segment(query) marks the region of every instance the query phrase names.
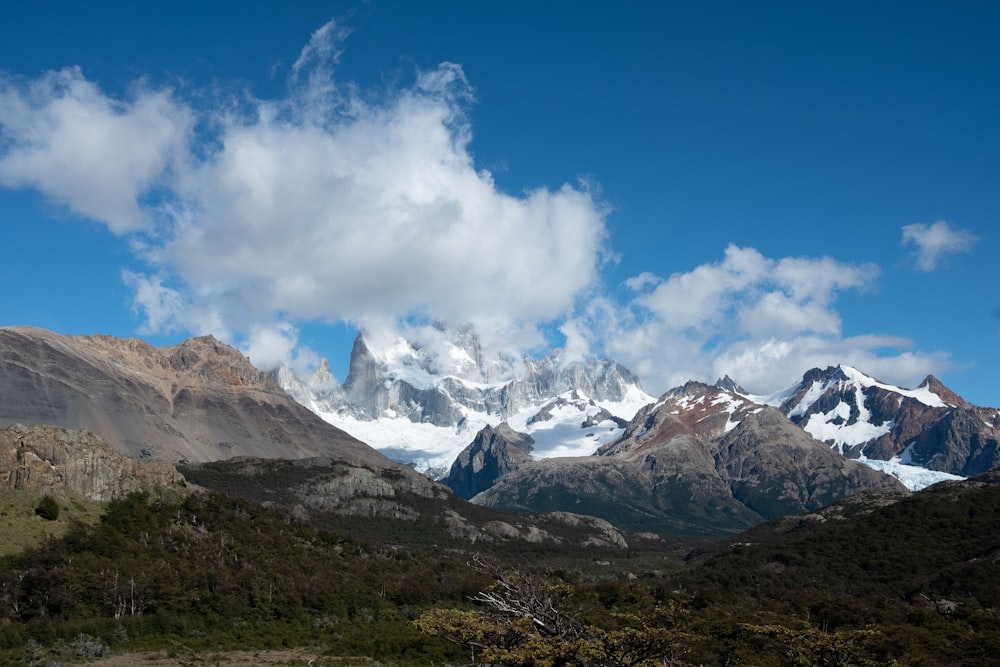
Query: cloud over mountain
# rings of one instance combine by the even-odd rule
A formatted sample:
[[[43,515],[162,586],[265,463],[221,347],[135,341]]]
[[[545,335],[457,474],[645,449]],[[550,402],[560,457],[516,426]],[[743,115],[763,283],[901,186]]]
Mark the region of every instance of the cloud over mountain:
[[[663,279],[646,272],[625,282],[634,295],[629,308],[610,320],[615,309],[603,308],[590,315],[591,326],[604,321],[610,354],[639,374],[654,393],[698,377],[708,382],[728,374],[753,391],[768,392],[785,385],[797,370],[849,361],[887,377],[907,379],[915,384],[932,370],[947,367],[948,357],[912,352],[913,342],[903,337],[884,335],[844,336],[841,318],[834,305],[841,292],[868,290],[881,273],[874,264],[847,264],[828,257],[803,257],[769,258],[753,248],[730,245],[719,262],[705,264]]]
[[[474,95],[460,66],[448,62],[417,74],[414,83],[375,98],[334,80],[333,70],[345,32],[331,23],[316,31],[291,70],[287,98],[276,100],[242,99],[220,108],[200,109],[177,99],[170,91],[137,87],[129,101],[108,97],[78,69],[68,69],[24,85],[8,82],[1,91],[0,108],[5,145],[0,162],[0,182],[10,187],[34,187],[73,211],[106,224],[116,234],[156,226],[135,240],[151,271],[126,275],[149,331],[184,330],[243,336],[263,323],[294,321],[423,317],[477,323],[516,331],[567,313],[579,292],[595,280],[605,238],[605,210],[586,187],[570,185],[512,195],[499,191],[489,172],[476,170],[469,147],[472,131],[465,112]]]
[[[121,272],[144,322],[143,333],[210,333],[241,346],[262,367],[293,361],[309,366],[318,358],[299,344],[298,327],[304,322],[348,322],[381,332],[438,321],[474,325],[488,348],[519,352],[546,344],[542,331],[560,331],[567,360],[605,353],[633,368],[654,392],[691,378],[710,380],[728,373],[749,387],[771,388],[791,381],[805,368],[845,362],[860,366],[904,385],[947,366],[947,357],[920,354],[906,338],[884,335],[845,336],[836,301],[841,293],[865,290],[880,274],[875,264],[847,264],[828,257],[769,258],[752,247],[729,246],[722,261],[683,268],[665,278],[641,265],[625,284],[630,299],[623,303],[608,297],[600,271],[614,254],[609,245],[608,205],[585,183],[542,187],[514,194],[503,191],[474,158],[469,110],[476,96],[460,65],[448,62],[415,73],[411,82],[377,91],[361,89],[334,76],[349,30],[332,21],[316,30],[288,72],[284,95],[264,100],[244,92],[157,88],[140,80],[124,95],[108,94],[74,66],[30,80],[0,77],[0,186],[35,189],[72,213],[99,222],[128,239],[144,266]],[[904,227],[904,241],[918,247],[918,266],[934,267],[942,256],[967,249],[975,239],[940,224]]]

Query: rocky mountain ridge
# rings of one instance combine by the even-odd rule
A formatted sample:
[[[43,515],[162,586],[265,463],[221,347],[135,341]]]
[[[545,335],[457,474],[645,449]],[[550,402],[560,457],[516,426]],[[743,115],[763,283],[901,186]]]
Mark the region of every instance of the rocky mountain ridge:
[[[619,439],[599,449],[596,456],[525,463],[496,480],[491,487],[472,498],[474,503],[515,511],[530,512],[574,508],[636,531],[715,535],[739,531],[767,520],[814,510],[861,492],[882,489],[904,494],[907,490],[894,478],[850,460],[811,437],[774,408],[758,404],[725,390],[698,383],[691,383],[665,394],[658,402],[640,410]]]
[[[769,400],[790,419],[812,435],[849,457],[898,462],[964,477],[982,474],[1000,464],[1000,410],[971,405],[930,375],[916,389],[907,389],[879,381],[848,365],[809,370],[799,383]]]
[[[396,466],[366,445],[330,425],[290,398],[270,376],[258,370],[237,350],[210,337],[194,338],[173,346],[158,349],[137,339],[120,339],[108,336],[66,336],[31,327],[0,327],[0,426],[18,423],[88,430],[101,436],[114,450],[142,459],[160,459],[173,462],[218,460],[236,456],[299,458],[331,454],[353,463],[382,467]]]
[[[442,482],[460,496],[468,499],[489,488],[499,479],[532,460],[530,454],[534,440],[529,435],[516,432],[505,422],[495,427],[489,425],[479,432],[473,441],[458,457]]]
[[[588,451],[614,437],[608,430],[622,427],[639,406],[654,399],[643,391],[637,376],[612,360],[567,361],[559,349],[542,359],[517,359],[504,354],[487,355],[474,331],[467,328],[451,331],[440,328],[418,340],[395,337],[373,341],[363,332],[358,334],[353,345],[348,375],[340,385],[330,376],[328,364],[321,364],[310,378],[298,378],[289,368],[278,368],[273,376],[292,396],[331,423],[355,435],[397,461],[410,464],[433,475],[447,473],[449,466],[482,428],[506,421],[522,432],[552,431],[553,424],[527,423],[548,404],[562,397],[585,412],[579,422],[589,421],[588,430],[570,435],[560,430],[560,442],[542,437],[535,451],[538,456],[561,455],[569,439]],[[600,442],[592,445],[585,439],[600,436]]]
[[[526,407],[539,405],[566,391],[575,391],[599,401],[621,401],[631,388],[640,386],[639,378],[615,361],[596,360],[580,363],[563,363],[559,349],[544,359],[515,359],[502,354],[489,361],[484,359],[478,336],[466,329],[453,334],[453,340],[439,341],[433,354],[420,344],[400,337],[389,346],[379,349],[370,344],[363,332],[358,334],[352,348],[348,375],[341,386],[331,382],[328,363],[320,365],[315,374],[306,380],[296,379],[285,367],[275,374],[293,397],[321,412],[350,416],[362,420],[402,417],[410,421],[451,427],[457,425],[471,412],[507,418]]]

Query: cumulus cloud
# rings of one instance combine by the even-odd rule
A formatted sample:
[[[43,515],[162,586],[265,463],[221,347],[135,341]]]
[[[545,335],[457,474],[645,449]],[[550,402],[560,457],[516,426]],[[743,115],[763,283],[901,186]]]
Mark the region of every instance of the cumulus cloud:
[[[835,297],[847,290],[865,290],[879,277],[879,267],[870,264],[850,265],[825,257],[767,258],[755,249],[729,245],[722,261],[702,265],[662,280],[645,273],[628,282],[639,292],[629,308],[612,318],[606,308],[590,319],[590,325],[603,326],[608,351],[643,377],[648,389],[657,393],[691,379],[710,381],[728,374],[752,391],[765,394],[794,382],[805,369],[848,362],[897,383],[918,382],[929,372],[939,372],[949,364],[945,356],[912,353],[912,341],[894,336],[843,336],[841,318],[834,308]]]
[[[594,283],[605,239],[605,209],[587,186],[569,184],[514,194],[500,191],[489,173],[477,169],[469,149],[471,130],[466,111],[474,96],[461,67],[450,62],[416,74],[413,83],[377,97],[337,83],[333,76],[347,31],[332,22],[316,30],[290,70],[287,97],[274,100],[245,99],[205,109],[180,101],[169,91],[136,86],[129,101],[108,96],[74,67],[22,85],[6,80],[0,88],[0,184],[36,188],[81,215],[101,221],[116,233],[133,232],[134,244],[150,270],[128,274],[136,309],[145,315],[144,332],[206,330],[235,340],[268,323],[313,320],[364,322],[413,318],[475,324],[512,340],[538,342],[537,326],[569,312],[581,290]],[[249,344],[260,350],[260,340],[251,335]]]
[[[459,68],[446,64],[377,107],[351,99],[352,116],[312,121],[307,114],[275,115],[261,111],[254,120],[227,121],[219,133],[220,149],[196,170],[182,196],[191,213],[177,220],[170,239],[148,253],[152,263],[169,267],[222,310],[223,319],[240,328],[280,310],[296,318],[355,319],[418,314],[454,322],[484,322],[497,318],[531,323],[551,319],[568,310],[576,294],[596,278],[598,254],[604,239],[604,213],[588,191],[566,185],[554,191],[540,189],[515,197],[498,191],[489,174],[476,171],[467,148],[469,129],[458,102],[465,84]]]
[[[190,110],[175,100],[169,90],[150,90],[138,84],[131,100],[110,99],[76,67],[48,73],[39,79],[28,83],[0,77],[0,184],[14,188],[34,188],[75,213],[106,224],[113,232],[122,233],[149,226],[151,213],[143,207],[141,198],[162,185],[171,166],[183,159],[192,123]]]
[[[599,272],[608,256],[605,205],[585,183],[511,193],[499,190],[490,173],[475,166],[467,111],[475,95],[460,66],[449,62],[416,74],[411,84],[375,94],[334,77],[348,31],[332,21],[315,31],[287,74],[287,94],[279,99],[240,98],[206,105],[207,93],[183,99],[173,91],[136,84],[126,99],[107,95],[76,67],[49,73],[32,82],[0,77],[0,186],[36,189],[76,214],[104,223],[114,233],[126,235],[147,269],[123,273],[146,333],[210,333],[241,346],[258,366],[315,364],[316,355],[299,344],[296,322],[350,321],[390,349],[400,333],[413,335],[442,367],[455,362],[435,322],[475,326],[486,354],[517,354],[546,346],[542,331],[557,328],[565,339],[564,360],[578,360],[603,352],[627,364],[656,392],[691,378],[709,379],[728,373],[750,389],[770,390],[795,378],[805,367],[848,361],[893,381],[940,369],[948,360],[912,353],[910,341],[884,336],[844,337],[835,299],[844,291],[865,289],[878,275],[877,266],[844,264],[829,258],[769,258],[752,248],[728,247],[722,260],[664,277],[645,271],[623,282],[633,300],[624,306],[600,295]],[[904,242],[917,246],[918,266],[933,268],[943,256],[970,248],[975,238],[940,223],[904,227]]]
[[[948,222],[941,220],[932,224],[918,223],[902,226],[902,242],[904,246],[913,246],[912,254],[915,260],[915,268],[920,271],[927,272],[935,270],[943,259],[950,255],[969,252],[978,240],[977,236],[966,230],[953,229]]]

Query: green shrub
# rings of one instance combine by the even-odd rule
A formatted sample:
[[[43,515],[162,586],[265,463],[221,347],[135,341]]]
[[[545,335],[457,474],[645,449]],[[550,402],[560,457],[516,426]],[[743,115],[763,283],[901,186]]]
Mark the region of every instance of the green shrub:
[[[35,514],[46,520],[51,521],[58,519],[60,511],[58,503],[51,495],[46,495],[41,498],[35,510]]]

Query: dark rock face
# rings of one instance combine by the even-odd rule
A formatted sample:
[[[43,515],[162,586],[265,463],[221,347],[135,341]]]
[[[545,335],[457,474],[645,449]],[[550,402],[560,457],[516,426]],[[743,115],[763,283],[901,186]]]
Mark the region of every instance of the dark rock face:
[[[846,459],[809,436],[773,408],[766,408],[743,420],[738,426],[718,440],[714,453],[715,468],[728,484],[733,497],[767,520],[808,511],[812,511],[864,491],[879,489],[903,490],[901,484],[893,478],[857,462]]]
[[[534,441],[528,435],[513,431],[505,421],[496,427],[487,426],[478,433],[473,441],[457,458],[443,482],[461,497],[468,499],[493,485],[498,479],[531,461],[530,453]]]
[[[714,387],[737,394],[747,394],[747,391],[740,385],[733,380],[728,374],[723,377],[718,379],[714,384]]]
[[[115,450],[142,459],[162,459],[173,462],[218,460],[240,455],[289,458],[330,455],[358,466],[398,467],[376,451],[326,422],[294,401],[266,374],[259,371],[240,352],[209,337],[195,338],[171,347],[156,348],[136,339],[120,339],[107,336],[63,336],[36,328],[0,328],[0,426],[18,423],[88,430],[98,435]]]
[[[913,439],[908,453],[913,463],[929,468],[969,477],[977,476],[1000,466],[1000,447],[997,442],[1000,437],[1000,410],[978,407],[967,404],[951,410],[929,425]]]

